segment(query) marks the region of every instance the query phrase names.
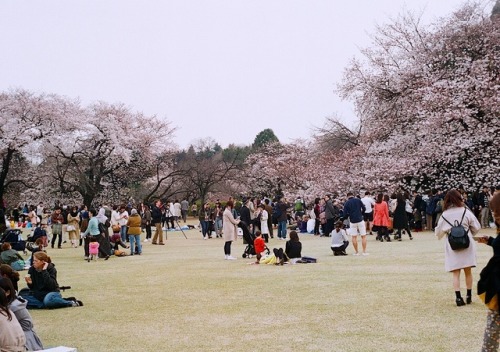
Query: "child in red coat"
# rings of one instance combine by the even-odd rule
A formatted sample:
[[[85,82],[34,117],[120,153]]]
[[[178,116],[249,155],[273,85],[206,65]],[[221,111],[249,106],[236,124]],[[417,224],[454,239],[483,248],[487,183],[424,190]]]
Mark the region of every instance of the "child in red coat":
[[[257,259],[256,264],[259,264],[260,260],[262,256],[261,253],[265,251],[266,245],[265,246],[265,241],[262,237],[262,235],[260,231],[256,231],[255,236],[256,234],[256,237],[254,241],[254,248],[256,255]]]

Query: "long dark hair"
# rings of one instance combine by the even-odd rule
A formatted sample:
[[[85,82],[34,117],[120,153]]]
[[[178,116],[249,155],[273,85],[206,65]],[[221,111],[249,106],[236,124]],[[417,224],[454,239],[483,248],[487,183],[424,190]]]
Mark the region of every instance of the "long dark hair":
[[[398,193],[396,197],[398,205],[399,204],[405,204],[405,202],[406,202],[404,197],[402,193]]]
[[[9,295],[7,297],[7,305],[9,305],[15,298],[16,300],[16,292],[13,285],[12,281],[8,278],[0,278],[0,288],[4,290],[5,292],[9,291]]]
[[[1,314],[7,317],[10,322],[12,320],[12,316],[8,308],[9,301],[5,292],[1,287],[0,290],[0,314]]]
[[[460,193],[460,192],[455,189],[452,189],[447,192],[444,199],[444,203],[443,210],[446,210],[453,207],[463,207],[464,205],[463,199]]]
[[[377,196],[376,203],[378,203],[378,204],[382,203],[384,195],[382,194],[384,193],[379,193]]]
[[[500,193],[496,193],[492,198],[489,204],[490,208],[493,213],[494,220],[497,227],[497,233],[500,229]]]
[[[291,230],[293,231],[290,231],[290,241],[297,242],[299,242],[299,238],[297,232],[295,230]]]
[[[7,264],[1,264],[0,267],[0,276],[5,276],[10,279],[12,283],[15,290],[16,291],[18,291],[18,282],[20,278],[20,276],[18,272],[14,270]]]

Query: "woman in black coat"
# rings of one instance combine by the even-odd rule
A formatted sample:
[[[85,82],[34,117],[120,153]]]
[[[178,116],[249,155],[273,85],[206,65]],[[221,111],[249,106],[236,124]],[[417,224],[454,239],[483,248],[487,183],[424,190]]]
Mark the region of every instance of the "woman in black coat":
[[[393,227],[397,232],[393,239],[401,241],[401,230],[405,230],[408,234],[411,241],[413,238],[410,231],[409,226],[408,220],[405,208],[406,202],[402,193],[398,193],[397,198],[397,203],[396,208],[394,212],[393,219]]]

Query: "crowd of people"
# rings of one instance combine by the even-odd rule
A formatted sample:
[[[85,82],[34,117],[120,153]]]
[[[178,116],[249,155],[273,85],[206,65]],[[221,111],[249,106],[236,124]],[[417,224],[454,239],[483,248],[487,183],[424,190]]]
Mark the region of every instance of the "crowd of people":
[[[156,245],[164,245],[165,229],[179,227],[179,221],[186,221],[189,212],[198,217],[201,236],[206,240],[214,235],[223,239],[224,260],[236,260],[231,251],[233,242],[237,240],[239,226],[253,235],[251,240],[257,259],[255,263],[283,265],[302,262],[302,245],[298,235],[305,232],[318,236],[331,236],[330,246],[334,256],[346,256],[348,247],[352,243],[353,255],[367,255],[367,236],[376,233],[376,239],[381,242],[401,241],[405,233],[411,241],[413,232],[425,230],[434,231],[438,239],[449,238],[452,227],[464,227],[468,241],[467,247],[456,251],[449,239],[444,241],[445,270],[451,272],[456,306],[463,306],[472,303],[473,278],[471,269],[476,266],[476,242],[491,245],[495,255],[488,265],[488,281],[483,278],[487,273],[483,270],[481,277],[484,294],[483,300],[488,304],[500,291],[498,240],[492,237],[476,236],[482,228],[490,227],[494,221],[500,228],[500,186],[493,190],[486,187],[476,195],[470,195],[462,190],[433,190],[425,194],[402,192],[392,194],[378,193],[373,196],[368,190],[356,195],[349,191],[345,197],[330,194],[316,198],[309,205],[300,196],[290,203],[286,198],[274,199],[242,198],[240,202],[230,198],[224,202],[205,203],[200,207],[190,207],[187,201],[163,202],[159,199],[152,204],[101,206],[98,210],[84,206],[57,206],[49,213],[41,204],[23,209],[22,213],[33,228],[30,265],[25,280],[28,289],[18,290],[19,271],[25,268],[20,262],[24,259],[7,242],[1,246],[0,313],[0,341],[30,348],[39,348],[43,345],[35,332],[27,309],[75,307],[83,306],[82,302],[73,297],[63,298],[57,279],[57,271],[46,251],[48,247],[61,249],[65,233],[72,248],[83,247],[85,260],[101,258],[108,260],[112,254],[121,255],[120,247],[130,250],[129,255],[142,255],[141,233],[147,233],[144,241]],[[484,341],[485,346],[497,346],[500,335],[500,319],[498,303],[489,310]],[[275,247],[269,256],[266,244],[273,239],[286,241],[284,248]],[[463,270],[465,278],[466,294],[464,301],[460,288],[460,275]],[[12,327],[16,320],[22,328]],[[19,222],[23,221],[22,216],[17,213]],[[13,212],[12,221],[16,220]]]

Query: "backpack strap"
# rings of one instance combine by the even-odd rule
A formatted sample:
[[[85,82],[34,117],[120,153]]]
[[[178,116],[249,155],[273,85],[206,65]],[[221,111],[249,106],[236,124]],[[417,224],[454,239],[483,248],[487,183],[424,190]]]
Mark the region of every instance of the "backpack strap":
[[[451,224],[445,217],[441,215],[441,218],[451,226],[453,227],[454,225]]]
[[[467,206],[464,210],[464,212],[461,219],[459,224],[458,225],[458,226],[462,225],[463,220],[465,216],[467,210]],[[440,217],[445,221],[451,226],[455,226],[457,225],[453,225],[443,216]],[[455,224],[457,223],[455,220]]]
[[[467,207],[465,207],[464,212],[463,214],[459,225],[462,225],[463,220],[467,210]]]

